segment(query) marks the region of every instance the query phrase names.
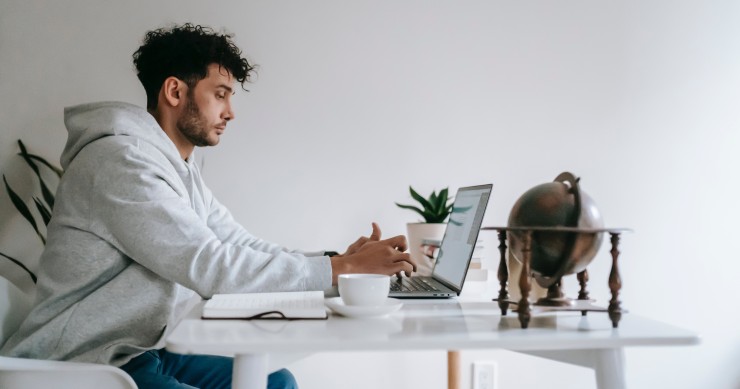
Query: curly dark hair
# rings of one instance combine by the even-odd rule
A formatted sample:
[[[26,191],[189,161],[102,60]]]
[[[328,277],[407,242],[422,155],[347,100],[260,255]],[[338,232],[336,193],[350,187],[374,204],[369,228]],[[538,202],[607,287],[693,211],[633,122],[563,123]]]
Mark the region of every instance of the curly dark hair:
[[[173,76],[185,82],[189,88],[193,88],[197,82],[207,77],[208,66],[215,63],[226,69],[241,85],[244,90],[244,83],[250,80],[250,76],[254,68],[242,55],[241,50],[230,40],[234,35],[217,33],[208,27],[188,23],[170,28],[162,28],[147,32],[142,44],[133,55],[133,62],[136,68],[138,77],[147,93],[147,109],[155,109],[157,105],[158,95],[163,83],[166,78]]]

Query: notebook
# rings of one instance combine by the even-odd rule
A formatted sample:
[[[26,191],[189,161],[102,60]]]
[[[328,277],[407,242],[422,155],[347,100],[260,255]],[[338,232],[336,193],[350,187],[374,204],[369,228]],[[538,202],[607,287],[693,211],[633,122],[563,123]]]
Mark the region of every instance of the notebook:
[[[391,281],[391,290],[389,296],[396,298],[447,298],[456,296],[460,294],[475,247],[484,215],[492,189],[492,184],[459,188],[455,198],[452,210],[431,276],[415,276],[398,278]]]
[[[291,320],[306,319],[328,319],[324,303],[324,293],[320,291],[309,291],[305,292],[285,292],[263,293],[229,294],[216,294],[203,306],[202,319],[242,319],[246,320],[261,319]]]

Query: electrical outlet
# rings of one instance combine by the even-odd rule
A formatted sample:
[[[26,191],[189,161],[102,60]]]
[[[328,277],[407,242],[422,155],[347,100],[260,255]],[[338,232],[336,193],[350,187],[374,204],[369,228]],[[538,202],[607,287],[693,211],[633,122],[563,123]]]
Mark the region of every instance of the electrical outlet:
[[[493,361],[475,361],[473,364],[473,370],[472,389],[497,389],[497,362]]]

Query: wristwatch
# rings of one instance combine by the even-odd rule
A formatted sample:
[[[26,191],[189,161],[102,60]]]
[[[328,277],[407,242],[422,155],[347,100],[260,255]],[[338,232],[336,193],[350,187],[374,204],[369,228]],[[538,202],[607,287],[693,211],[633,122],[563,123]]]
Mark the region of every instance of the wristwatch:
[[[339,253],[334,251],[325,251],[324,254],[324,256],[327,256],[331,257],[339,255]]]

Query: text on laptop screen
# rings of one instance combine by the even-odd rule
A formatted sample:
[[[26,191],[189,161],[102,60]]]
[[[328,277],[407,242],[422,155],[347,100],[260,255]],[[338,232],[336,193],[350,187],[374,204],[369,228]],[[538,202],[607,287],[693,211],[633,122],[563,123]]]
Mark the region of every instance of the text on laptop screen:
[[[458,191],[454,201],[452,212],[449,219],[433,273],[435,278],[440,278],[458,287],[462,285],[476,242],[491,189],[490,187],[463,191]]]

